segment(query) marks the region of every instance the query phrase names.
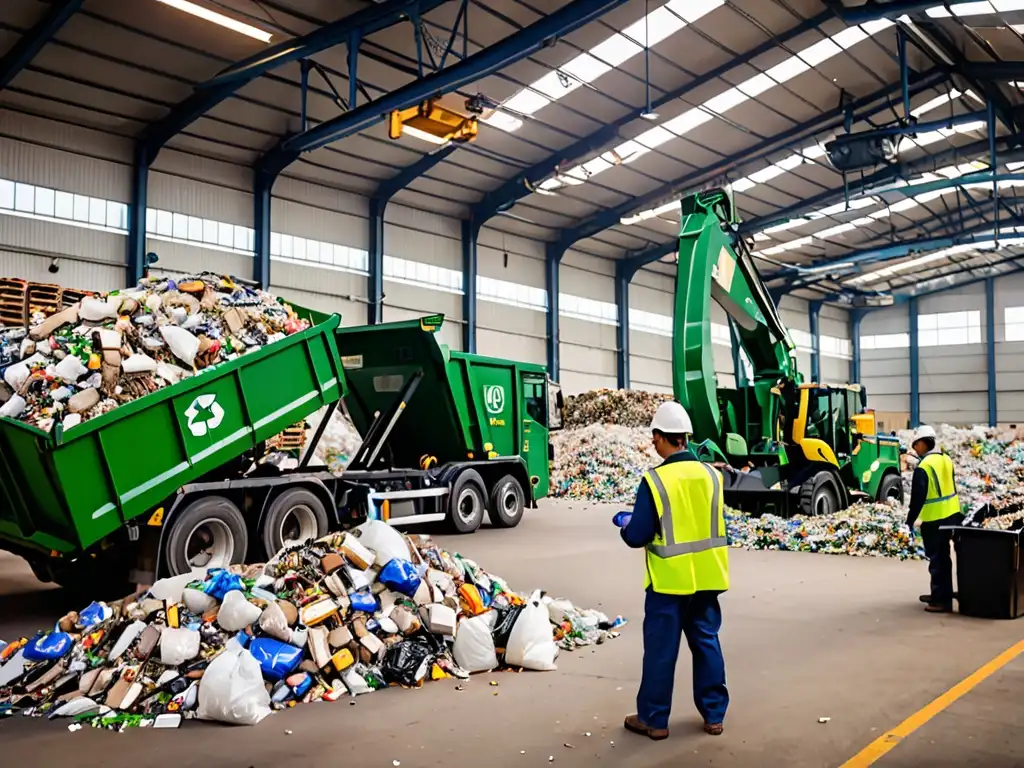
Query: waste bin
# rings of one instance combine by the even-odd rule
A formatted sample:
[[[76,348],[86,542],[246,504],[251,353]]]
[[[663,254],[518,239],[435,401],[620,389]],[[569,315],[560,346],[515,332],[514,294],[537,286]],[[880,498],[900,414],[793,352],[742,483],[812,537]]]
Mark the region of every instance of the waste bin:
[[[973,617],[997,619],[1017,618],[1024,613],[1021,595],[1024,590],[1024,572],[1021,568],[1021,531],[1002,531],[963,526],[950,526],[956,546],[959,613]]]

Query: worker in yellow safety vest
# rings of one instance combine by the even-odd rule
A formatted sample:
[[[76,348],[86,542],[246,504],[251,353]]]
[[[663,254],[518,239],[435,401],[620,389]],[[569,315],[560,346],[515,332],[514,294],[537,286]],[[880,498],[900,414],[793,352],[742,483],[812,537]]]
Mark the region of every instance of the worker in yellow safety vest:
[[[921,458],[913,474],[907,523],[912,538],[916,520],[920,520],[923,545],[929,562],[930,592],[919,599],[926,604],[925,610],[932,613],[951,612],[954,598],[952,564],[950,550],[951,532],[943,527],[959,525],[963,522],[952,460],[937,447],[935,430],[929,426],[921,426],[915,435],[911,448]]]
[[[625,718],[625,728],[656,740],[667,738],[675,669],[683,634],[693,656],[693,697],[708,734],[721,735],[728,702],[723,654],[718,635],[721,624],[720,594],[729,588],[728,551],[720,471],[697,460],[687,445],[692,428],[689,416],[678,402],[666,402],[659,407],[651,424],[653,445],[664,463],[644,474],[632,512],[619,512],[614,519],[627,546],[646,549],[646,592],[643,630],[644,650],[641,685],[637,697],[638,713]]]

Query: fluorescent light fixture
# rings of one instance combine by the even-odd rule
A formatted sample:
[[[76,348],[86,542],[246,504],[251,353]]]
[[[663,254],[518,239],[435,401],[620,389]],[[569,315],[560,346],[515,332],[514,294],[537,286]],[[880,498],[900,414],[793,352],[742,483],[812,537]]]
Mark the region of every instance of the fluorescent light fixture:
[[[268,44],[272,37],[270,33],[212,10],[196,4],[187,0],[157,0],[157,1],[181,11],[247,36],[261,41]]]

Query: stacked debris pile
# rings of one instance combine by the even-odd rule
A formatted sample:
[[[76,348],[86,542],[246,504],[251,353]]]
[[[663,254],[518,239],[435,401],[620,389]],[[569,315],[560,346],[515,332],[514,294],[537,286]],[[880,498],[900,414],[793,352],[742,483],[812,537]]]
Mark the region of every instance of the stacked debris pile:
[[[924,553],[920,535],[915,533],[912,540],[906,527],[906,512],[902,507],[885,503],[862,503],[832,515],[812,517],[795,517],[787,519],[768,514],[754,517],[728,508],[726,516],[730,546],[747,549],[796,551],[857,556],[892,557],[900,559],[923,559]]]
[[[559,650],[598,644],[615,637],[624,620],[535,593],[526,598],[467,558],[441,550],[427,537],[408,537],[379,521],[369,521],[351,532],[334,534],[282,551],[266,565],[238,566],[161,580],[140,597],[109,604],[97,602],[59,619],[53,629],[0,646],[0,713],[72,718],[71,731],[85,725],[118,729],[135,726],[178,727],[183,719],[205,719],[237,724],[256,724],[273,711],[294,704],[358,696],[390,686],[416,687],[429,679],[459,678],[504,667],[553,671]]]
[[[65,430],[208,368],[307,328],[309,323],[271,295],[236,282],[228,277],[204,273],[180,278],[147,278],[133,289],[84,298],[52,314],[33,312],[28,327],[0,330],[0,416],[19,419],[47,431],[59,420]]]
[[[648,427],[658,406],[664,402],[672,400],[672,395],[635,390],[621,390],[597,389],[567,398],[565,403],[564,426],[568,428],[584,427],[595,424],[621,425],[625,427],[644,428]]]
[[[326,466],[331,472],[339,473],[347,466],[358,450],[363,440],[349,418],[338,408],[334,412],[323,433],[315,452],[316,463]],[[307,419],[308,434],[313,434],[327,414],[327,408],[323,408]]]
[[[637,486],[643,473],[661,461],[652,445],[650,433],[646,428],[632,428],[618,425],[592,424],[581,428],[563,430],[553,434],[551,438],[555,454],[555,463],[551,481],[552,495],[573,499],[632,504]]]

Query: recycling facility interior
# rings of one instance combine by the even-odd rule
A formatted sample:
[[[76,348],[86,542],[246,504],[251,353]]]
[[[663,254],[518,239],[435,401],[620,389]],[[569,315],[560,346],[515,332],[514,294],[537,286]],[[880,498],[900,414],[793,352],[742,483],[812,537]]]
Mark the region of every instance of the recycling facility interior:
[[[671,339],[680,194],[729,182],[756,262],[778,302],[806,380],[863,383],[886,431],[923,424],[1003,429],[944,432],[978,484],[994,473],[998,497],[1016,487],[1016,426],[1024,426],[1024,149],[1024,3],[825,0],[343,0],[8,0],[0,4],[0,276],[96,292],[134,285],[143,274],[174,277],[209,270],[250,279],[287,300],[340,315],[347,326],[444,313],[441,340],[453,348],[544,364],[569,396],[606,388],[665,394],[672,390]],[[83,761],[79,737],[109,764],[188,764],[190,751],[227,766],[312,757],[329,749],[371,765],[460,765],[486,752],[494,765],[546,762],[651,766],[693,755],[715,765],[1024,764],[1024,726],[1015,695],[1024,672],[1019,624],[923,614],[915,597],[928,585],[919,551],[884,545],[903,513],[814,528],[819,543],[846,537],[836,551],[894,557],[854,558],[735,549],[723,633],[733,703],[723,739],[704,738],[689,704],[689,664],[680,662],[671,740],[643,743],[621,730],[640,676],[643,563],[623,547],[610,523],[646,462],[643,423],[651,398],[638,393],[628,434],[602,424],[569,428],[556,437],[555,492],[514,531],[485,530],[456,542],[460,550],[524,588],[540,587],[633,620],[610,647],[561,659],[558,675],[501,676],[498,697],[475,677],[465,686],[375,697],[351,711],[324,704],[270,719],[239,740],[202,727],[188,733],[189,746],[137,731],[113,745],[95,736],[0,719],[0,743],[27,760]],[[38,584],[17,558],[0,554],[0,640],[46,626],[71,607],[61,593]],[[835,134],[883,128],[894,142],[871,139],[871,161],[842,176],[824,146]],[[735,382],[727,316],[714,305],[710,330],[719,384]],[[729,533],[754,550],[792,539],[793,533],[735,517]],[[572,472],[596,486],[616,474],[617,491],[568,491]],[[427,101],[448,123],[448,137],[414,109]],[[424,715],[443,711],[443,728]]]

